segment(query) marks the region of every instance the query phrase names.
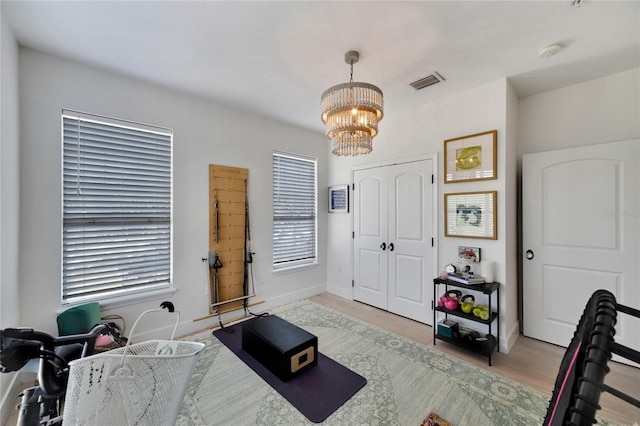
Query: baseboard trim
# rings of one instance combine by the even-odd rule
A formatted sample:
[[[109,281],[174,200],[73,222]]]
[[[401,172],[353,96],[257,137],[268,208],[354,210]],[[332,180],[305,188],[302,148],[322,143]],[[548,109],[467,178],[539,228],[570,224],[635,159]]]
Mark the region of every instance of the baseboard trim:
[[[353,292],[351,287],[347,288],[340,286],[329,284],[327,284],[327,288],[326,290],[327,292],[338,296],[346,299],[353,300]]]
[[[507,333],[506,339],[501,338],[500,351],[506,354],[510,351],[515,344],[520,334],[519,330],[520,328],[519,322],[516,322],[512,328]]]
[[[277,296],[277,297],[265,299],[265,303],[261,307],[263,311],[264,311],[289,303],[295,302],[295,301],[307,298],[315,295],[320,294],[326,291],[326,285],[319,285],[317,286],[311,287],[301,290]]]
[[[279,306],[316,295],[326,291],[326,285],[319,285],[269,298],[258,295],[260,303],[252,306],[251,312],[255,313],[259,313],[267,311]],[[176,336],[184,336],[209,329],[213,329],[219,326],[218,316],[216,316],[198,318],[198,322],[191,319],[181,320],[176,331]],[[173,330],[173,326],[169,319],[167,326],[139,334],[135,334],[135,342],[159,339],[169,339]],[[230,321],[235,321],[239,318],[239,314],[244,314],[242,306],[240,308],[221,314],[220,319],[224,325]]]

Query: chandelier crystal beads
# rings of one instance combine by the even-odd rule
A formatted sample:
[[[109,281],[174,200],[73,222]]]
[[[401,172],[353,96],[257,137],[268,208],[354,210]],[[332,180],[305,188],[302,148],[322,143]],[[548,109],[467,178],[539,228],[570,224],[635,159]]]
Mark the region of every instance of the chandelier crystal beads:
[[[371,84],[359,82],[353,82],[353,64],[359,60],[359,52],[351,51],[345,54],[345,62],[351,65],[351,78],[349,83],[339,84],[330,88],[323,93],[321,98],[322,120],[326,125],[326,135],[332,142],[332,153],[339,156],[354,156],[367,154],[372,151],[372,140],[378,132],[378,123],[383,117],[383,93],[379,88]]]

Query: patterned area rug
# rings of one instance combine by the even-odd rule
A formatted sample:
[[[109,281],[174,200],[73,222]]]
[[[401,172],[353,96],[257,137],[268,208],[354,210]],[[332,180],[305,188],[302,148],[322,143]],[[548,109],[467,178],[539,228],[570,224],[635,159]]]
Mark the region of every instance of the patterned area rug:
[[[431,411],[437,413],[455,425],[541,425],[546,412],[549,396],[417,343],[309,301],[303,300],[274,309],[273,313],[318,336],[319,351],[368,379],[368,384],[321,424],[328,425],[419,425]],[[187,339],[207,344],[198,362],[176,425],[305,425],[312,424],[210,333],[210,331]]]

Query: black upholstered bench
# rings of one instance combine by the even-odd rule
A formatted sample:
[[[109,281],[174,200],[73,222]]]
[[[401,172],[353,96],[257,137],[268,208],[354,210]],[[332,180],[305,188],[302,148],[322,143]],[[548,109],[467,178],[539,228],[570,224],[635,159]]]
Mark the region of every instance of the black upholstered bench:
[[[242,348],[253,357],[283,381],[287,381],[296,375],[311,368],[317,364],[317,337],[310,333],[274,315],[253,319],[242,326]]]

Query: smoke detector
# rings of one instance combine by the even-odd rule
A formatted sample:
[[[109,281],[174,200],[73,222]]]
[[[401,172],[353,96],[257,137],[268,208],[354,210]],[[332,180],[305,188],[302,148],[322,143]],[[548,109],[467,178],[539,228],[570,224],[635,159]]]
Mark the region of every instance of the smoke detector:
[[[539,51],[539,57],[544,58],[548,58],[553,56],[560,52],[563,48],[563,46],[559,44],[552,44],[545,47]]]

